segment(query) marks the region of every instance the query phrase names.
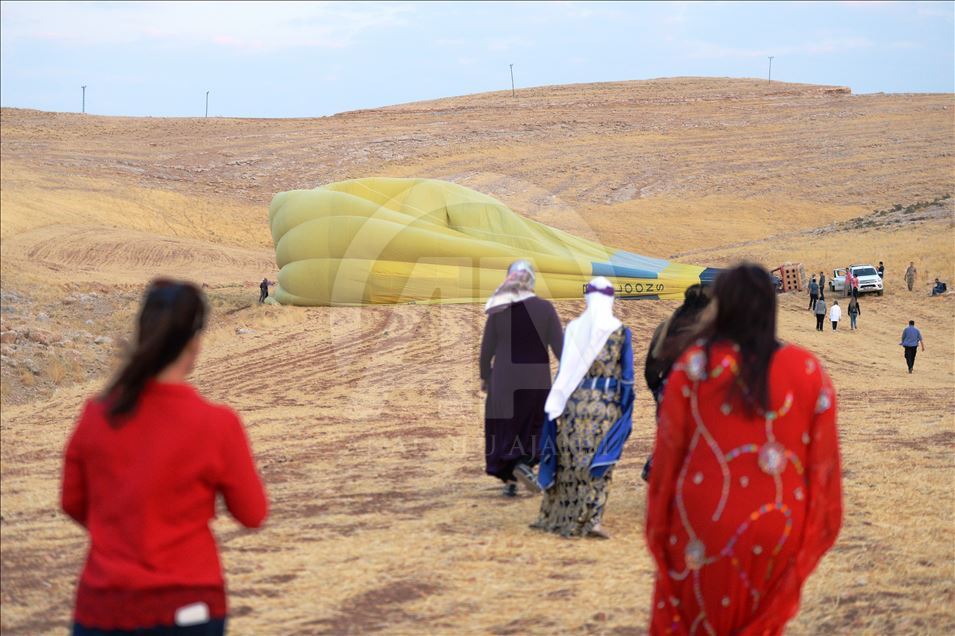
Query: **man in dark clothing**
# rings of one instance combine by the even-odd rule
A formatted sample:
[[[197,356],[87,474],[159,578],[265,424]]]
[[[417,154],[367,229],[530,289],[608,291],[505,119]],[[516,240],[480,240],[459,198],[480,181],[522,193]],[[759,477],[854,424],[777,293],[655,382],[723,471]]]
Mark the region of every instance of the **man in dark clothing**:
[[[269,282],[267,278],[260,283],[260,291],[259,304],[263,303],[268,296],[268,290]]]
[[[544,406],[551,387],[551,375],[548,347],[559,360],[562,353],[564,331],[553,304],[533,294],[534,276],[530,265],[524,261],[518,261],[509,268],[508,277],[486,304],[487,319],[482,339],[479,364],[482,389],[487,392],[485,410],[486,473],[503,480],[505,496],[516,496],[516,481],[521,481],[530,491],[539,490],[531,468],[539,462],[539,447],[545,415]]]
[[[820,271],[819,276],[819,299],[825,299],[825,284],[826,280],[824,272]]]
[[[816,302],[819,297],[819,286],[814,275],[813,275],[811,280],[809,284],[809,295],[810,299],[809,306],[809,310],[814,310]]]
[[[884,268],[885,270],[884,264],[881,260],[877,269],[880,279],[884,279]]]
[[[912,374],[916,355],[920,344],[924,353],[924,341],[920,332],[915,326],[914,320],[909,320],[909,326],[904,329],[900,344],[904,349],[904,355],[908,368],[908,373]]]

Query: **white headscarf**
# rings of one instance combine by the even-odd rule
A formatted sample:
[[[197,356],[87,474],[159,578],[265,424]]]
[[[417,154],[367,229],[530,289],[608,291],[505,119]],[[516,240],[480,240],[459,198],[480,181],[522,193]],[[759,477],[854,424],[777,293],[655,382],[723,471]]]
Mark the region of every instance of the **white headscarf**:
[[[545,403],[545,410],[550,419],[555,419],[563,413],[567,400],[577,387],[604,346],[609,336],[621,326],[622,322],[613,315],[614,296],[593,291],[585,295],[587,307],[580,317],[570,322],[566,329],[563,350],[558,374]],[[604,277],[596,277],[590,283],[590,287],[613,290],[611,282]]]
[[[511,264],[508,270],[507,277],[485,304],[485,313],[497,307],[522,301],[534,296],[535,277],[532,266],[527,260],[518,260]]]

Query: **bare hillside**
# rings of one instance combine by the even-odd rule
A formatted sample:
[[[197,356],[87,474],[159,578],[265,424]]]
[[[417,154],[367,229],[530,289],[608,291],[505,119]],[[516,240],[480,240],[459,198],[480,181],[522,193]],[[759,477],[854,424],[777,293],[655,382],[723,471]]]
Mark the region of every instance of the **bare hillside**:
[[[248,430],[274,507],[266,529],[251,535],[224,518],[216,523],[230,589],[233,633],[404,634],[645,633],[653,571],[642,534],[646,493],[638,473],[654,439],[650,393],[639,393],[633,434],[614,478],[605,525],[615,538],[608,542],[567,541],[529,531],[539,500],[503,500],[483,469],[482,405],[476,360],[484,314],[475,306],[312,308],[256,306],[256,280],[277,274],[266,221],[268,202],[277,191],[362,176],[423,176],[451,180],[497,197],[521,214],[621,248],[703,265],[725,265],[746,257],[773,266],[790,259],[818,272],[854,262],[886,262],[886,296],[863,298],[859,332],[816,332],[802,295],[781,296],[780,335],[819,354],[838,387],[847,520],[839,540],[810,581],[791,633],[955,633],[951,548],[955,539],[952,452],[955,448],[955,297],[928,298],[929,280],[955,274],[955,97],[951,95],[853,95],[847,88],[726,79],[675,79],[552,87],[468,96],[299,120],[109,118],[9,109],[0,111],[0,270],[2,590],[3,634],[63,633],[70,619],[71,598],[87,544],[83,532],[57,511],[60,454],[83,399],[100,389],[122,350],[144,282],[161,273],[203,282],[214,311],[195,381],[203,394],[239,409]],[[636,360],[642,361],[651,331],[675,306],[667,301],[621,303],[620,316],[634,331]],[[906,374],[897,337],[908,319],[916,319],[928,343],[913,375]],[[905,291],[901,272],[914,260],[921,275],[915,292]],[[557,306],[564,323],[582,309],[579,301]]]

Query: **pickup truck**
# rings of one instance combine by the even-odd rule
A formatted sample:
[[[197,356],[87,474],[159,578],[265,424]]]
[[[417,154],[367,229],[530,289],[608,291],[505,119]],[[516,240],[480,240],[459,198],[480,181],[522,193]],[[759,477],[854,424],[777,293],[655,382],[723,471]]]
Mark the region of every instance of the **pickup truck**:
[[[850,265],[853,276],[858,278],[858,292],[861,294],[874,292],[879,296],[883,296],[883,280],[878,274],[876,268],[870,265]],[[834,293],[845,293],[845,268],[833,269],[833,275],[828,282],[829,290]]]

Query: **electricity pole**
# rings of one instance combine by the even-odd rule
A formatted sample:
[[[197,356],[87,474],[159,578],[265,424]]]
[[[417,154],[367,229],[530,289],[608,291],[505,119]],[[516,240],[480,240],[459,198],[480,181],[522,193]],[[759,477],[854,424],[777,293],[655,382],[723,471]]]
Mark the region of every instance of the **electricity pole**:
[[[205,118],[208,118],[208,113],[209,93],[211,92],[207,90],[205,96]]]
[[[85,114],[85,91],[87,87],[88,86],[84,85],[80,88],[82,88],[82,113]]]
[[[514,82],[513,68],[514,64],[512,62],[510,65],[509,63],[512,88],[512,97],[516,97],[515,87]]]
[[[768,83],[772,84],[771,83],[771,79],[772,61],[774,57],[775,56],[768,56],[769,62],[769,66]]]

